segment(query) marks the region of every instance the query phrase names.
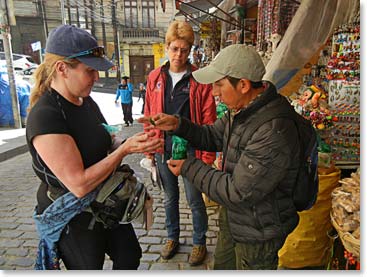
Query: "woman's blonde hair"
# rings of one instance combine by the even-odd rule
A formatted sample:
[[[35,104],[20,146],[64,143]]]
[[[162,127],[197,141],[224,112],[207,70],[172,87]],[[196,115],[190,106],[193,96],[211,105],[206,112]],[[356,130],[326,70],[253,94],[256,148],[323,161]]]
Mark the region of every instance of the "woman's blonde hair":
[[[194,44],[194,33],[192,28],[190,24],[184,21],[173,21],[169,26],[166,33],[165,40],[166,45],[169,46],[171,42],[180,39],[187,41],[189,43],[190,47]]]
[[[35,82],[34,86],[31,91],[30,98],[30,102],[28,110],[31,110],[34,105],[36,104],[39,99],[46,91],[50,89],[52,79],[55,75],[55,66],[56,62],[62,60],[68,65],[74,68],[81,62],[75,59],[65,60],[65,57],[49,53],[46,53],[44,61],[38,67],[35,71],[33,75]]]

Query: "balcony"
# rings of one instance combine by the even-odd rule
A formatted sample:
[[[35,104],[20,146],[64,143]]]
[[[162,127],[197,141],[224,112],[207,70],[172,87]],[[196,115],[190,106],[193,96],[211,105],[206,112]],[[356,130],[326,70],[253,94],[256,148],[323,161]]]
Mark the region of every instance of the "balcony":
[[[159,35],[161,34],[160,33],[158,29],[135,29],[125,28],[121,30],[122,37],[121,40],[125,42],[129,42],[140,41],[138,42],[147,41],[151,41],[149,42],[155,41],[159,42],[161,41],[163,37]]]

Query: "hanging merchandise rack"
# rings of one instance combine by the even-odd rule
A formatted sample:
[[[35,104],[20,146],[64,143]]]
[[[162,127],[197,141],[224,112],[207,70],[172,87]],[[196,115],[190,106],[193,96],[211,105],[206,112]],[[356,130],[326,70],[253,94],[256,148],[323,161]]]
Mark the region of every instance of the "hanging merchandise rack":
[[[332,37],[332,52],[331,57],[327,65],[327,77],[329,81],[329,104],[334,114],[338,119],[335,124],[328,142],[332,148],[332,158],[340,168],[353,168],[358,167],[360,160],[360,24],[357,22],[350,24],[345,24],[337,28]]]

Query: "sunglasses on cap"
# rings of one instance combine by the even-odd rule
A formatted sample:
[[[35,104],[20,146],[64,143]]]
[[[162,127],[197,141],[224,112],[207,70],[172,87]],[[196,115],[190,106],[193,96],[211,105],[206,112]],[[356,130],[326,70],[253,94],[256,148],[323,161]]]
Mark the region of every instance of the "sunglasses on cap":
[[[91,55],[95,57],[104,57],[105,54],[104,47],[99,46],[88,50],[82,51],[80,52],[67,57],[64,59],[71,59],[83,56]]]

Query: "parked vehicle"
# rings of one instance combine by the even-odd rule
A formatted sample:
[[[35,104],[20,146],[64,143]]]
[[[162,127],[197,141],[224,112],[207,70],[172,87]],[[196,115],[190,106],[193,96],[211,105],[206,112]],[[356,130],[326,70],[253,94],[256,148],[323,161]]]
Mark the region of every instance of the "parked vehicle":
[[[24,80],[28,82],[33,86],[34,84],[33,74],[35,70],[36,70],[38,66],[31,66],[33,67],[19,71],[15,71],[15,74],[19,75]]]
[[[15,71],[19,71],[27,69],[32,67],[36,67],[38,66],[36,62],[34,61],[32,57],[28,55],[18,54],[13,53],[12,55],[13,57],[13,66]],[[6,60],[4,52],[0,52],[0,60]]]

